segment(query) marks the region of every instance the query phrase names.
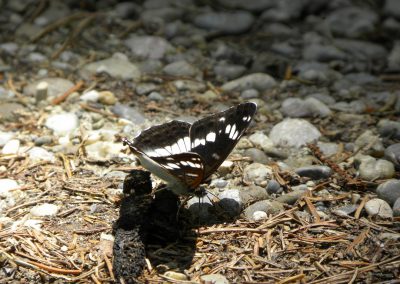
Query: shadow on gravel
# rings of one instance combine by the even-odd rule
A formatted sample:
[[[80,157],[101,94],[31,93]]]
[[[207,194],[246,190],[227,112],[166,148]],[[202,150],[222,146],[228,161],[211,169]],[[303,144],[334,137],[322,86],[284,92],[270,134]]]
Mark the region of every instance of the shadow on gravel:
[[[203,221],[198,218],[193,218],[191,213],[185,208],[179,208],[179,198],[170,191],[166,190],[159,191],[154,197],[151,193],[152,191],[150,173],[145,171],[133,170],[126,178],[124,182],[124,197],[121,202],[119,218],[114,225],[114,233],[115,239],[113,251],[114,255],[113,268],[117,283],[141,283],[137,279],[142,273],[145,266],[145,256],[149,260],[152,266],[160,273],[170,270],[178,270],[182,272],[190,266],[194,255],[197,236],[195,230],[200,224],[220,223],[228,220],[223,216],[219,219]],[[200,214],[202,210],[209,210],[210,205],[206,203],[200,205],[196,204]],[[176,217],[179,209],[179,218]]]

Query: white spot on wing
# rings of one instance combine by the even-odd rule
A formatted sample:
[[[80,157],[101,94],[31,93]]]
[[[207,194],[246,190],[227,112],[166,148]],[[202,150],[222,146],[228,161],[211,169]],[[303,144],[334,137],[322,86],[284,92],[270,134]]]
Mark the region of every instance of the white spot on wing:
[[[225,117],[221,117],[219,120],[219,121],[224,122],[226,120]]]
[[[236,140],[239,135],[239,132],[237,131],[235,131],[234,135],[232,137],[233,140]]]
[[[187,149],[185,144],[184,139],[180,138],[182,139],[179,139],[177,143],[178,143],[178,145],[182,152],[188,151],[188,149]]]
[[[168,166],[171,168],[179,169],[180,168],[177,164],[171,163],[167,163],[167,167]]]
[[[215,142],[216,137],[216,133],[215,132],[211,132],[209,133],[208,133],[206,137],[206,141],[211,142]]]
[[[198,139],[196,138],[192,146],[193,147],[198,147],[196,146],[200,145],[200,139]]]
[[[154,150],[158,155],[159,156],[167,156],[171,154],[164,148],[159,148]]]
[[[233,139],[234,134],[236,131],[236,125],[234,124],[231,129],[229,134],[229,138]]]
[[[204,145],[206,144],[206,140],[204,138],[200,140],[200,142],[203,146]]]
[[[229,124],[228,124],[225,129],[225,133],[228,134],[229,133],[231,129],[231,125]]]
[[[187,137],[184,137],[184,142],[186,146],[186,151],[190,151],[191,150],[191,146],[190,139],[187,135]]]
[[[171,146],[172,150],[172,154],[176,154],[181,153],[180,149],[177,143],[176,143]]]
[[[188,163],[185,161],[182,161],[179,163],[185,166],[188,166]]]

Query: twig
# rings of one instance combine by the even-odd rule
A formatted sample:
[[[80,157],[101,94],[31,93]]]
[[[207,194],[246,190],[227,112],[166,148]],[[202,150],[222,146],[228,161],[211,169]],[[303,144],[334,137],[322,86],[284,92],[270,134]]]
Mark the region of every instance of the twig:
[[[52,104],[55,105],[59,104],[65,100],[66,100],[69,95],[77,91],[83,86],[84,82],[81,80],[69,89],[63,94],[61,96],[57,97],[52,100]]]

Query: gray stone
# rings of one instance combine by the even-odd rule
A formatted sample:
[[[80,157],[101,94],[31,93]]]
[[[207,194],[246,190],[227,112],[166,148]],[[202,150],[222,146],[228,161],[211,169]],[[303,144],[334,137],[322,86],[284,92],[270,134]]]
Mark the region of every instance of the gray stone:
[[[306,60],[310,61],[314,61],[327,62],[335,60],[343,60],[347,57],[346,53],[345,53],[338,48],[332,45],[325,45],[319,44],[313,43],[315,44],[311,44],[304,47],[302,56]]]
[[[374,135],[372,131],[370,130],[365,130],[355,141],[355,151],[358,151],[357,152],[361,149],[368,147],[367,151],[362,151],[362,153],[376,157],[382,157],[384,152],[384,147],[381,139],[378,135]]]
[[[329,27],[330,31],[334,34],[339,36],[343,36],[353,38],[358,38],[369,34],[375,31],[377,23],[379,19],[378,15],[374,11],[354,6],[350,6],[333,11],[326,19],[326,23]]]
[[[393,47],[388,56],[387,63],[388,61],[388,70],[393,71],[391,72],[396,72],[400,70],[400,41],[396,41]]]
[[[241,190],[240,192],[241,202],[242,200],[243,204],[247,204],[252,203],[256,201],[263,200],[268,198],[268,194],[265,188],[264,188],[257,186],[249,186],[251,187]]]
[[[144,123],[145,119],[145,118],[141,112],[137,109],[136,108],[121,104],[117,103],[111,108],[112,112],[121,117],[127,119],[131,121],[135,124],[140,124]]]
[[[316,116],[323,117],[329,116],[331,113],[330,109],[323,103],[318,100],[314,98],[308,98],[304,100],[297,98],[288,98],[283,101],[281,109],[282,113],[286,116],[293,117],[312,117]]]
[[[55,162],[56,160],[56,158],[54,154],[50,152],[43,148],[39,147],[33,147],[27,152],[29,156],[30,160],[35,161],[46,161]]]
[[[367,201],[364,208],[369,216],[377,216],[384,219],[393,217],[393,211],[389,204],[385,201],[381,199],[375,198]]]
[[[135,80],[140,78],[141,74],[140,70],[136,65],[131,63],[125,55],[121,53],[115,53],[112,57],[85,65],[81,70],[82,76],[87,77],[103,72],[107,73],[112,77],[127,80]]]
[[[164,97],[158,92],[154,91],[152,92],[148,95],[148,99],[159,102],[164,100]]]
[[[217,31],[221,32],[225,34],[236,34],[241,33],[246,31],[250,28],[254,21],[254,17],[251,13],[244,11],[240,11],[236,12],[208,12],[198,15],[194,17],[193,22],[196,26],[210,31]]]
[[[194,77],[200,75],[201,71],[194,67],[194,66],[183,60],[171,63],[167,65],[163,68],[163,72],[169,75],[174,76],[183,76]]]
[[[250,148],[245,150],[243,156],[245,156],[250,157],[252,161],[256,163],[267,164],[269,160],[266,154],[262,151],[256,148]]]
[[[278,146],[299,148],[302,146],[315,141],[322,135],[319,130],[307,121],[302,119],[286,119],[281,122],[275,125],[272,129],[269,135],[274,144]]]
[[[384,200],[390,204],[391,205],[393,205],[400,196],[400,180],[395,179],[391,179],[391,180],[386,181],[378,186],[376,190],[376,192],[379,198]]]
[[[255,146],[263,150],[263,151],[267,151],[272,148],[274,147],[273,143],[269,137],[263,133],[261,132],[256,132],[248,137],[249,141]]]
[[[400,198],[398,198],[395,202],[393,206],[393,213],[394,217],[400,217]]]
[[[166,53],[171,52],[175,50],[171,44],[162,37],[152,36],[141,36],[133,35],[128,39],[124,42],[127,47],[130,48],[132,53],[136,56],[140,58],[156,59],[160,59],[164,57]]]
[[[249,206],[244,210],[244,214],[247,220],[253,221],[254,219],[254,213],[258,211],[262,211],[270,215],[275,215],[283,211],[284,211],[284,207],[282,203],[276,201],[266,200],[261,200],[259,201],[254,203]]]
[[[140,83],[136,85],[135,92],[139,95],[146,95],[150,93],[159,89],[159,88],[156,84],[152,83]]]
[[[252,163],[244,168],[243,172],[244,180],[248,181],[249,182],[253,182],[258,185],[262,186],[267,184],[267,180],[271,178],[273,173],[272,172],[271,168],[265,165],[258,163]]]
[[[278,194],[282,192],[283,190],[281,186],[276,180],[273,179],[269,181],[266,188],[268,194]]]
[[[323,154],[323,155],[327,157],[333,155],[337,153],[339,149],[339,145],[335,143],[327,142],[323,142],[319,141],[317,144],[317,145]]]
[[[225,64],[219,64],[214,67],[214,72],[218,78],[226,80],[231,80],[237,78],[243,74],[246,70],[246,67],[242,66],[243,65]]]
[[[400,143],[398,143],[391,145],[385,149],[384,156],[385,158],[393,163],[398,169],[400,166]]]
[[[286,194],[282,195],[277,198],[276,197],[276,201],[287,204],[292,205],[304,194],[305,190],[297,189],[299,190],[293,190],[293,191]]]
[[[266,9],[271,8],[277,6],[276,1],[266,0],[250,0],[246,1],[238,0],[218,0],[217,2],[224,6],[228,8],[238,9],[242,9],[254,12],[260,12],[265,10]]]
[[[249,99],[258,98],[259,96],[259,91],[255,89],[247,89],[249,90],[244,90],[241,94],[240,96],[244,99],[246,100]]]
[[[387,15],[392,16],[398,19],[400,19],[400,8],[399,1],[395,0],[386,0],[383,8],[383,12]]]
[[[342,206],[334,210],[333,213],[334,213],[339,216],[348,216],[355,212],[357,210],[358,206],[358,205],[353,204],[349,204],[349,205]]]
[[[243,91],[247,89],[256,89],[262,91],[275,87],[277,84],[274,78],[267,74],[261,73],[252,73],[254,74],[247,75],[242,77],[226,83],[221,87],[223,91],[227,92],[238,91]]]
[[[398,139],[400,139],[400,122],[398,121],[394,121],[386,119],[383,119],[379,121],[377,126],[379,134],[384,137],[388,137]]]
[[[353,100],[355,101],[348,102],[340,101],[331,106],[332,109],[339,111],[348,113],[357,114],[363,113],[366,111],[367,107],[367,105],[363,102],[359,100]]]
[[[300,176],[308,177],[313,179],[315,180],[327,178],[332,174],[332,169],[326,166],[316,165],[310,165],[312,166],[307,166],[295,169],[295,172]]]
[[[75,85],[74,83],[69,80],[62,78],[44,78],[39,80],[38,80],[29,84],[25,87],[23,91],[25,95],[31,96],[35,96],[37,91],[37,87],[44,82],[48,84],[47,92],[47,96],[50,97],[56,97],[66,92]]]
[[[378,61],[383,59],[387,57],[387,52],[385,48],[381,45],[372,42],[366,41],[346,39],[336,39],[333,43],[349,54],[349,56],[355,60],[369,61],[374,60]]]
[[[394,165],[390,162],[385,160],[379,159],[378,160],[370,156],[366,156],[358,155],[355,160],[360,163],[358,168],[360,176],[363,179],[371,181],[377,179],[386,179],[391,178],[395,175]]]

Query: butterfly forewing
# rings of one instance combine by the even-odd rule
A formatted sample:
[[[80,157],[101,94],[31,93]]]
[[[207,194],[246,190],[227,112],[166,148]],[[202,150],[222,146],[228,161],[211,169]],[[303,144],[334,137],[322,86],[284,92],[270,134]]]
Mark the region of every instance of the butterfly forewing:
[[[211,175],[222,163],[230,153],[237,143],[248,127],[256,111],[256,104],[252,103],[244,103],[227,110],[204,118],[197,121],[191,126],[190,131],[191,151],[197,153],[204,160],[204,179]]]
[[[150,157],[160,157],[172,155],[191,151],[189,132],[191,124],[181,121],[175,120],[164,124],[154,126],[141,132],[139,136],[136,137],[130,146],[132,150],[137,149],[135,150],[145,154]]]

